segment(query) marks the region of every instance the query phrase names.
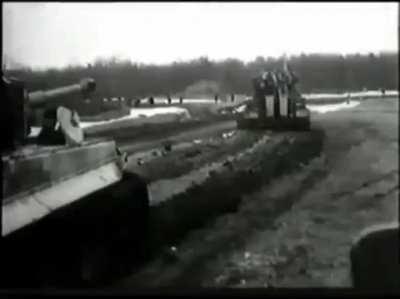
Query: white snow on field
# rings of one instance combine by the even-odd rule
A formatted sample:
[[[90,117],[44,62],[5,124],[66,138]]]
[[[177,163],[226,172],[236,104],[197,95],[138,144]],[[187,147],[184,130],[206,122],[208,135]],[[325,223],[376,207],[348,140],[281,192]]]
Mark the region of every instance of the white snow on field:
[[[349,98],[368,97],[378,97],[382,96],[382,92],[379,90],[371,90],[367,91],[353,92],[337,94],[331,93],[330,94],[326,93],[303,94],[303,96],[307,99],[311,100],[316,99],[322,99],[326,98],[333,99],[333,98],[340,99],[342,98],[345,99],[349,96],[351,97]],[[399,95],[399,91],[395,90],[388,90],[386,91],[385,92],[385,96],[397,96]]]
[[[316,99],[333,98],[338,98],[338,99],[342,98],[346,98],[347,96],[347,94],[327,94],[321,93],[319,94],[303,94],[303,96],[307,99]]]
[[[367,97],[381,97],[383,93],[379,90],[368,90],[366,91],[351,92],[341,93],[320,93],[302,94],[305,98],[309,100],[318,99],[346,99],[349,95],[351,99],[352,98]],[[192,103],[200,103],[209,104],[214,102],[214,98],[183,98],[183,104]],[[154,104],[168,104],[167,97],[154,97]],[[385,96],[399,96],[399,90],[385,90]],[[235,102],[233,102],[237,104],[247,99],[245,96],[235,97]],[[218,104],[222,105],[226,104],[230,105],[233,103],[220,98],[218,100]],[[171,98],[171,103],[175,104],[179,103],[179,98]],[[143,98],[139,101],[144,104],[148,103],[148,98]]]
[[[183,98],[183,102],[184,104],[191,103],[207,103],[214,102],[214,99],[208,98],[197,99],[191,98]],[[168,104],[167,98],[158,97],[154,97],[154,103],[157,104]],[[178,104],[179,102],[179,98],[171,98],[171,103],[174,104]],[[148,98],[143,98],[139,101],[143,104],[147,104],[148,102]]]
[[[395,90],[389,90],[391,91],[386,91],[387,96],[388,95],[395,96],[399,96],[399,91]]]
[[[374,97],[376,96],[377,97],[382,95],[381,91],[375,90],[369,90],[371,91],[356,92],[350,93],[350,96],[353,97],[367,96]],[[389,91],[385,91],[385,95],[398,96],[399,94],[399,92],[395,90],[387,90]]]
[[[126,116],[120,117],[122,118],[113,119],[105,121],[87,122],[80,122],[80,126],[83,128],[94,126],[116,122],[134,118],[138,118],[143,116],[148,117],[161,114],[174,114],[183,115],[188,118],[190,118],[190,114],[186,109],[178,107],[157,107],[155,108],[134,108],[130,110],[130,114]]]
[[[317,99],[325,99],[323,98],[332,99],[346,99],[349,95],[351,99],[352,98],[365,97],[378,97],[382,96],[382,92],[379,90],[368,90],[366,91],[351,92],[339,93],[320,93],[302,94],[305,98],[310,100]],[[210,103],[214,102],[214,98],[183,98],[183,104],[192,103]],[[155,104],[168,104],[168,100],[164,97],[154,97]],[[385,90],[385,96],[399,96],[399,90]],[[246,97],[235,97],[235,103],[238,103],[246,99]],[[229,104],[232,102],[228,101],[226,102],[219,97],[218,102],[220,104]],[[179,98],[171,98],[172,105],[179,103]],[[148,98],[142,98],[140,103],[148,103]]]
[[[358,101],[349,101],[349,103],[344,102],[344,103],[335,104],[317,105],[313,105],[307,104],[306,106],[310,111],[320,113],[324,113],[331,112],[344,109],[348,109],[353,108],[360,104],[360,102]]]

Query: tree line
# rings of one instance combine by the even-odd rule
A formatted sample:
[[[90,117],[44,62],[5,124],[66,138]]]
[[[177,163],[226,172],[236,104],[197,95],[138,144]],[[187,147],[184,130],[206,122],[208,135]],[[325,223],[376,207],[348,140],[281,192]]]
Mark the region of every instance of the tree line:
[[[118,97],[122,96],[128,99],[152,96],[180,96],[190,86],[199,82],[216,82],[219,94],[227,93],[252,94],[251,78],[258,76],[262,70],[282,69],[283,58],[259,57],[250,62],[246,63],[238,59],[231,58],[220,61],[212,61],[206,57],[202,57],[184,62],[176,62],[166,65],[142,64],[113,57],[106,59],[97,59],[92,63],[85,66],[71,66],[60,69],[34,70],[27,68],[15,70],[2,70],[7,75],[14,76],[25,81],[28,90],[48,89],[75,83],[85,77],[93,77],[97,83],[96,91],[93,97],[102,98]],[[288,63],[299,77],[299,88],[302,93],[319,92],[340,92],[361,90],[365,88],[370,89],[398,89],[398,53],[385,53],[375,54],[371,53],[367,55],[356,54],[343,56],[338,54],[304,54],[287,58]]]

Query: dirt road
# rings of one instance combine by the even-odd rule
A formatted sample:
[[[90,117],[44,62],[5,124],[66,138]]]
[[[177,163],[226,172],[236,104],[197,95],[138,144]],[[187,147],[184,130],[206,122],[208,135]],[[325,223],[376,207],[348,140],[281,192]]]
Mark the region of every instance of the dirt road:
[[[296,171],[277,178],[241,196],[239,208],[224,215],[196,230],[192,231],[176,244],[171,244],[168,250],[146,266],[142,271],[124,279],[114,285],[119,288],[158,287],[167,286],[179,288],[198,287],[341,287],[351,285],[349,274],[349,250],[353,239],[365,226],[398,220],[398,99],[368,99],[353,109],[312,115],[312,127],[324,131],[325,137],[321,154]]]

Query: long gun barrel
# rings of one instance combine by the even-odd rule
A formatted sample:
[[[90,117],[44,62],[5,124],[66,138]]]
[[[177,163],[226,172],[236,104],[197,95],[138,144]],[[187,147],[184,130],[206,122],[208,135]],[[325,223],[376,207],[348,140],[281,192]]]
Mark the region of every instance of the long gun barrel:
[[[28,95],[28,100],[29,106],[33,107],[38,106],[45,104],[49,100],[57,98],[61,96],[74,94],[79,92],[84,94],[93,92],[96,87],[95,79],[87,78],[80,81],[80,83],[54,89],[46,91],[41,91],[30,92]]]

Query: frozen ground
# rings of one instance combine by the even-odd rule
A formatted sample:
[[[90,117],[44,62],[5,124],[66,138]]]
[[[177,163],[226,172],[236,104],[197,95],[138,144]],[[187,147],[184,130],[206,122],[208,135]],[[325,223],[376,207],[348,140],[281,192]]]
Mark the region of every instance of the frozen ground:
[[[83,128],[123,121],[124,120],[136,118],[150,117],[155,115],[172,114],[182,115],[187,118],[196,117],[196,115],[191,115],[190,111],[188,111],[188,107],[192,106],[211,105],[220,108],[228,107],[237,105],[248,99],[244,97],[240,97],[235,100],[235,102],[225,101],[219,100],[217,105],[212,105],[215,100],[206,98],[200,99],[184,99],[184,107],[175,106],[169,107],[155,107],[135,108],[131,109],[130,114],[121,118],[106,121],[92,122],[80,122]],[[344,100],[348,98],[357,100],[363,97],[369,98],[372,97],[377,97],[381,96],[381,91],[375,90],[370,91],[354,92],[339,94],[304,94],[305,98],[311,101],[307,105],[308,108],[313,111],[321,112],[321,113],[343,109],[351,108],[358,105],[359,101],[354,100],[350,100],[349,103],[344,102],[340,103],[329,103],[322,105],[324,106],[312,104],[313,100],[328,100],[335,99]],[[169,104],[165,98],[159,98],[155,97],[154,101],[156,105],[165,104]],[[390,90],[385,92],[386,96],[398,96],[398,91]],[[171,98],[172,105],[179,104],[179,98]],[[146,103],[147,99],[141,99],[142,102]]]
[[[379,99],[367,99],[353,108],[324,113],[312,113],[312,128],[324,130],[325,136],[322,153],[300,169],[275,179],[256,190],[241,196],[241,202],[237,211],[219,217],[202,228],[192,231],[144,269],[142,273],[131,276],[116,284],[116,287],[132,288],[169,286],[176,287],[308,287],[344,287],[351,286],[349,274],[349,251],[353,240],[366,226],[398,220],[398,99]],[[179,169],[179,163],[174,166]]]
[[[233,102],[219,100],[217,105],[214,105],[214,100],[209,98],[197,99],[184,99],[184,104],[179,108],[179,98],[172,98],[171,102],[173,106],[150,107],[150,105],[138,108],[132,108],[129,115],[104,121],[81,121],[80,125],[89,132],[96,131],[106,128],[122,126],[135,126],[148,123],[163,123],[185,119],[198,118],[199,114],[204,114],[208,116],[212,114],[218,114],[217,109],[226,108],[233,106],[237,106],[248,99],[242,96]],[[357,105],[359,100],[363,98],[380,97],[382,91],[375,90],[337,94],[302,94],[308,101],[307,106],[310,110],[323,113],[325,112],[351,108]],[[156,105],[164,105],[168,104],[167,99],[155,97],[154,100]],[[387,97],[394,97],[398,96],[398,91],[394,90],[389,90],[385,93]],[[31,137],[37,136],[41,129],[38,127],[33,127],[30,136]],[[348,104],[344,102],[334,103],[329,103],[329,101],[343,101],[349,98],[351,99]],[[141,102],[147,104],[147,99],[141,99]],[[241,107],[239,107],[236,111],[240,111]]]

